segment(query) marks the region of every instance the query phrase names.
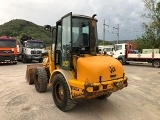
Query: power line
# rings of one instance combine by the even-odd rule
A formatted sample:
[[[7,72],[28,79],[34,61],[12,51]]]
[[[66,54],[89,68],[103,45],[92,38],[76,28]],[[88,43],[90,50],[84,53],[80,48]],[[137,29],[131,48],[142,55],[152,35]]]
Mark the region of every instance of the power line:
[[[115,29],[117,29],[117,33],[114,34],[117,34],[118,39],[117,42],[118,45],[119,41],[119,23],[117,28],[115,27],[113,27],[113,31]]]
[[[109,27],[110,26],[105,24],[105,20],[104,18],[103,30],[103,44],[104,46],[105,36],[105,30],[106,32],[105,26]]]

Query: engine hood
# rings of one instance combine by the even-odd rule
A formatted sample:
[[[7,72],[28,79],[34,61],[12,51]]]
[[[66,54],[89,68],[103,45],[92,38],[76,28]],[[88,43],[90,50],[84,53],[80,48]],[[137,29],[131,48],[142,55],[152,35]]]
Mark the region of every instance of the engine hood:
[[[108,56],[91,56],[89,57],[84,57],[78,58],[77,63],[77,79],[83,82],[88,83],[95,83],[109,81],[115,79],[122,78],[124,75],[124,70],[122,64],[116,59],[112,57]]]

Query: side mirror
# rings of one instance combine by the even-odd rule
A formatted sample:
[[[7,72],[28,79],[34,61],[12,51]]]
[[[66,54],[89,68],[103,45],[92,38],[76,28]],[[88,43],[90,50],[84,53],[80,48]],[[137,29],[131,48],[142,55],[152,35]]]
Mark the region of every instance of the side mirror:
[[[51,31],[51,26],[49,25],[44,25],[44,29],[48,31]]]
[[[49,31],[50,31],[50,36],[51,34],[50,38],[51,36],[51,41],[50,46],[52,51],[52,44],[54,43],[54,39],[52,38],[55,38],[55,34],[56,26],[46,25],[44,25],[44,30]]]

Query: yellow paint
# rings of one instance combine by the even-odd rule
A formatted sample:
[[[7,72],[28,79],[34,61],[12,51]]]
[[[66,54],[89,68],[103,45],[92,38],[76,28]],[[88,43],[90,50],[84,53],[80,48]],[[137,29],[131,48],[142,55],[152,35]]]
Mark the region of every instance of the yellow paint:
[[[72,79],[68,80],[70,86],[74,86],[81,89],[85,89],[84,88],[85,83],[77,80],[78,79]]]
[[[124,70],[120,62],[117,60],[111,57],[107,56],[90,56],[88,57],[84,57],[78,58],[77,63],[77,78],[80,82],[81,81],[88,83],[99,83],[101,76],[101,81],[108,81],[114,79],[123,77]],[[116,77],[111,78],[111,76],[113,76],[116,75]],[[115,68],[112,70],[110,69]]]
[[[68,67],[69,65],[69,61],[63,61],[62,66],[64,67]]]
[[[88,92],[89,93],[93,93],[94,91],[93,92],[94,87],[98,87],[99,88],[96,92],[96,95],[94,95],[95,97],[103,93],[103,94],[107,94],[109,92],[114,92],[123,88],[126,87],[127,84],[126,83],[127,77],[123,77],[125,78],[121,78],[113,80],[100,83],[94,83],[90,84],[83,82],[80,81],[76,79],[72,79],[68,80],[69,85],[71,86],[71,91],[73,99],[74,98],[79,98],[88,97],[90,96],[85,96],[84,91]],[[121,88],[119,88],[113,84],[117,83],[117,85],[122,86],[123,84],[123,87]],[[107,86],[108,87],[104,89],[103,86]]]
[[[51,50],[48,54],[49,64],[50,75],[55,69],[54,62],[54,59],[52,51]]]
[[[48,62],[48,57],[46,55],[43,59],[43,65],[44,67],[47,66]]]
[[[87,91],[89,92],[93,92],[93,87],[87,87]]]
[[[124,69],[119,61],[111,57],[107,56],[96,56],[84,55],[84,57],[73,56],[73,64],[74,70],[69,71],[67,70],[62,69],[58,66],[54,66],[53,55],[51,52],[49,52],[47,57],[46,55],[43,62],[43,66],[46,66],[44,67],[49,68],[50,74],[49,84],[48,84],[51,88],[53,78],[56,74],[61,73],[64,77],[67,83],[71,94],[71,98],[76,98],[74,99],[80,98],[89,97],[87,98],[95,97],[102,94],[107,94],[108,91],[114,92],[118,90],[120,88],[118,88],[113,84],[116,83],[123,84],[123,80],[124,82],[127,78],[125,77],[123,78]],[[86,95],[85,92],[92,93],[94,92],[94,87],[98,87],[98,90],[96,91],[96,95],[94,94],[91,96]],[[69,61],[64,61],[62,64],[62,66],[67,66],[69,65]],[[103,89],[104,84],[105,85],[107,85],[107,89]],[[101,81],[100,79],[101,77]]]

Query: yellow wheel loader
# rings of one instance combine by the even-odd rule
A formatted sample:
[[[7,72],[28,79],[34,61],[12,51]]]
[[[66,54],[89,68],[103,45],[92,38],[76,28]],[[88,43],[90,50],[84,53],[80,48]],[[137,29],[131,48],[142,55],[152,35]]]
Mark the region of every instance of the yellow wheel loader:
[[[37,92],[41,93],[46,91],[48,86],[52,88],[52,94],[55,104],[59,109],[63,111],[67,111],[75,107],[78,99],[90,99],[92,98],[105,99],[111,95],[112,93],[122,89],[122,88],[127,87],[127,78],[125,75],[123,67],[121,63],[117,60],[112,57],[100,54],[99,55],[98,48],[97,25],[97,20],[94,14],[92,17],[81,15],[76,15],[69,13],[61,18],[60,20],[56,22],[56,31],[54,49],[50,51],[46,54],[44,56],[43,64],[28,65],[27,67],[26,78],[30,85],[34,83],[36,88]]]

